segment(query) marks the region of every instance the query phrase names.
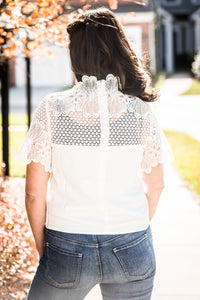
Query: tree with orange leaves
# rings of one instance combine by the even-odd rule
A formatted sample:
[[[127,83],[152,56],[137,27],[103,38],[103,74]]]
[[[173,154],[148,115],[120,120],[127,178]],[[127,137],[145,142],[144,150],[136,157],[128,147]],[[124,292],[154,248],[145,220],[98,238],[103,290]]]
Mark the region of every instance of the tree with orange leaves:
[[[46,39],[62,46],[66,45],[66,24],[79,13],[80,9],[86,9],[90,7],[90,5],[102,1],[88,0],[81,0],[75,1],[71,0],[0,0],[0,54],[2,58],[7,57],[9,58],[16,55],[22,49],[25,54],[31,57],[34,54],[38,55],[45,54],[45,55],[49,53],[46,47],[43,47],[43,43]],[[111,9],[115,10],[118,6],[118,0],[107,0]],[[129,3],[145,5],[149,0],[131,0]]]
[[[67,23],[77,14],[79,9],[87,9],[88,5],[84,2],[80,2],[79,7],[73,7],[69,5],[68,1],[64,0],[38,0],[34,1],[18,0],[0,0],[0,68],[2,105],[3,149],[3,160],[6,166],[6,175],[9,175],[9,133],[8,129],[9,101],[8,93],[9,89],[8,60],[11,58],[23,53],[26,58],[27,66],[30,64],[29,58],[36,55],[46,55],[50,54],[50,51],[43,42],[48,41],[64,46],[65,46],[67,42],[66,27]],[[29,90],[28,95],[28,122],[30,125],[30,90]],[[29,69],[27,73],[28,85],[29,89],[30,89],[30,73]]]
[[[25,57],[29,58],[33,56],[50,55],[50,51],[45,43],[46,41],[55,43],[61,46],[66,46],[67,42],[66,26],[72,19],[77,17],[81,10],[88,9],[92,3],[97,2],[94,0],[83,0],[75,1],[76,6],[71,6],[69,0],[0,0],[0,62],[1,70],[0,74],[1,80],[2,109],[3,135],[3,160],[7,165],[6,174],[7,176],[9,173],[9,162],[8,158],[9,154],[8,144],[8,91],[9,87],[8,78],[8,59],[9,59],[23,53]],[[118,4],[118,0],[107,0],[111,9],[117,9]],[[131,0],[132,3],[141,4],[148,2],[150,0]]]
[[[42,42],[48,40],[64,45],[66,44],[66,25],[72,16],[72,12],[77,11],[77,9],[68,5],[68,1],[62,0],[38,0],[34,1],[16,0],[3,0],[0,4],[0,36],[1,58],[9,58],[16,55],[22,49],[24,53],[30,57],[34,54],[38,55],[45,54],[49,54],[45,47],[43,47]],[[80,3],[79,9],[86,5],[81,3]]]

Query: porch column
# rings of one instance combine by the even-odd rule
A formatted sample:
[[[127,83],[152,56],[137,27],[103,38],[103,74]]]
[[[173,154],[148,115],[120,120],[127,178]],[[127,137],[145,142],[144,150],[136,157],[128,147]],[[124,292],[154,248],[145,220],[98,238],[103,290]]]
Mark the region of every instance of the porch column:
[[[195,31],[194,29],[195,33],[194,31],[195,37],[195,50],[196,52],[200,50],[200,17],[196,17],[198,18],[195,18]]]
[[[193,37],[192,28],[190,23],[189,22],[186,26],[186,53],[189,54],[193,53]]]
[[[174,65],[173,48],[173,31],[172,18],[167,18],[164,20],[165,32],[165,47],[164,51],[165,55],[165,60],[166,70],[168,74],[170,74],[174,72]]]

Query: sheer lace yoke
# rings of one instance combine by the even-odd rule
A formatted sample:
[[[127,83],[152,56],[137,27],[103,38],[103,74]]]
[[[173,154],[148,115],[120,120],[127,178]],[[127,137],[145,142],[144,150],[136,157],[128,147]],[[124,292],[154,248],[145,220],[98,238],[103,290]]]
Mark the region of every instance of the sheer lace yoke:
[[[136,97],[124,94],[118,89],[119,83],[117,77],[111,74],[108,74],[105,80],[97,80],[97,77],[83,75],[82,81],[76,83],[74,87],[70,90],[54,94],[48,96],[49,102],[49,107],[51,114],[58,115],[62,114],[67,115],[75,121],[83,124],[92,125],[97,121],[92,120],[100,118],[100,114],[107,113],[111,122],[120,118],[127,111],[134,113],[135,117],[139,118],[149,113],[149,109],[148,105]]]
[[[133,156],[135,146],[140,146],[143,154],[141,164],[141,168],[147,172],[151,172],[151,167],[163,162],[163,149],[162,134],[155,117],[151,109],[151,104],[147,103],[136,97],[124,94],[118,88],[119,83],[116,77],[109,73],[105,80],[97,80],[97,78],[92,76],[83,76],[82,81],[76,83],[74,87],[69,90],[48,95],[41,101],[36,111],[29,131],[26,139],[19,153],[19,158],[27,164],[32,160],[44,164],[46,171],[51,171],[51,153],[53,145],[76,146],[96,146],[100,147],[115,146],[132,146]]]

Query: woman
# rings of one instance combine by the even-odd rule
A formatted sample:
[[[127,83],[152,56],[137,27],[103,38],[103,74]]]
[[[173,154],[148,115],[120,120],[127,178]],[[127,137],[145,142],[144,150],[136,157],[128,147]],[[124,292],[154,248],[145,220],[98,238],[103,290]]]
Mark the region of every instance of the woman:
[[[26,184],[26,209],[40,258],[39,265],[28,295],[28,300],[53,299],[65,299],[76,300],[83,299],[96,284],[100,284],[103,299],[139,299],[146,300],[151,298],[155,269],[155,259],[149,223],[153,216],[163,187],[163,146],[161,133],[149,103],[157,99],[157,91],[151,87],[149,76],[128,41],[121,26],[112,12],[104,8],[85,12],[67,26],[70,42],[70,53],[72,69],[77,80],[76,85],[70,90],[49,95],[43,99],[36,111],[31,127],[19,155],[27,165]],[[50,185],[50,192],[47,198],[48,181]]]

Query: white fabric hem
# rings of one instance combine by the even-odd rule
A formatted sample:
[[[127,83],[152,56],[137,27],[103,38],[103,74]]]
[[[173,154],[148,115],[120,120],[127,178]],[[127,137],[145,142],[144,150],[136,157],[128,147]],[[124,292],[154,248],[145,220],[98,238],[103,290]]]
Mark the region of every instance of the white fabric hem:
[[[109,226],[105,226],[101,223],[102,224],[95,224],[89,228],[88,227],[84,227],[84,224],[77,226],[66,221],[67,222],[59,222],[58,218],[52,215],[48,215],[48,221],[46,225],[47,228],[53,230],[70,233],[79,234],[105,235],[124,234],[129,233],[146,230],[150,224],[150,221],[146,219],[142,222],[125,223],[124,225],[120,224],[117,226]]]

